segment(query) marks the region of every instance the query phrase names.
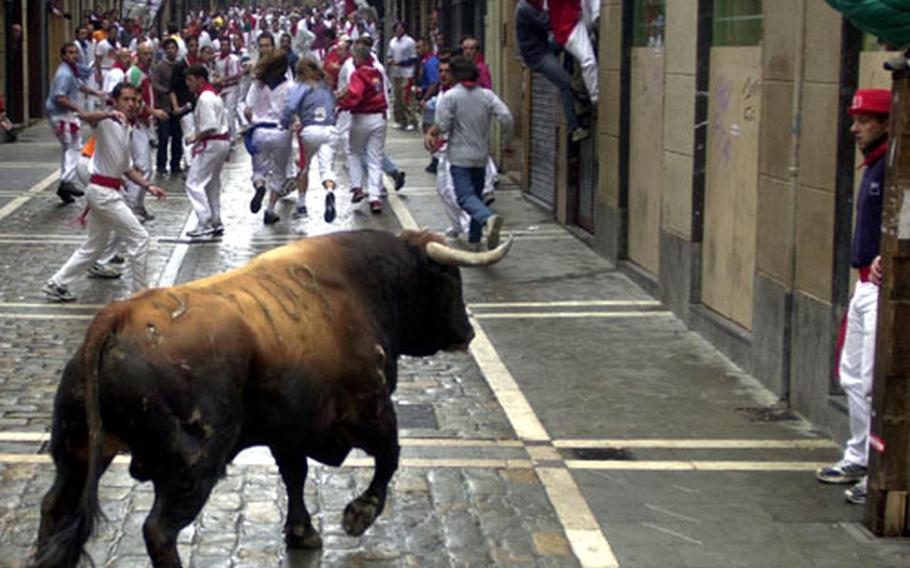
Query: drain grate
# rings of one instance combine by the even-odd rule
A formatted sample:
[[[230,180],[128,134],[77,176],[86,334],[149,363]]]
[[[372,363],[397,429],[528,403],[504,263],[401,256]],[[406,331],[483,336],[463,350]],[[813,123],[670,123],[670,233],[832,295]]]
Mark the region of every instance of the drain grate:
[[[439,424],[432,404],[397,404],[397,415],[398,427],[406,429],[424,429],[439,430]]]
[[[564,448],[561,451],[566,459],[587,460],[610,460],[633,461],[637,459],[627,448]]]
[[[793,412],[786,408],[781,406],[772,406],[770,407],[737,407],[736,411],[742,414],[751,422],[772,422],[795,421],[799,419]]]

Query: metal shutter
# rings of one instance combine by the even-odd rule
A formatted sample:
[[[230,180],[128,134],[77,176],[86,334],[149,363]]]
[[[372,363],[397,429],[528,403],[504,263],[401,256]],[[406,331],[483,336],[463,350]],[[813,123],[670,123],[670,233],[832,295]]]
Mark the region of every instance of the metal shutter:
[[[557,135],[559,104],[558,91],[548,80],[538,73],[533,73],[531,83],[530,142],[530,176],[529,193],[540,200],[552,209],[555,202],[557,171],[557,158],[558,144]]]

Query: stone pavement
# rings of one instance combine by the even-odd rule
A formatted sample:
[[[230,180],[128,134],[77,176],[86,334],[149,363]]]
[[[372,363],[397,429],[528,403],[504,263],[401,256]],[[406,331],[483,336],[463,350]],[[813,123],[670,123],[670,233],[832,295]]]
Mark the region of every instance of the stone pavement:
[[[463,270],[466,296],[478,334],[469,353],[403,359],[396,401],[403,445],[402,466],[395,477],[386,511],[364,537],[350,538],[340,528],[341,509],[370,478],[372,461],[357,453],[342,468],[312,467],[306,499],[325,544],[321,552],[288,553],[281,534],[286,497],[269,452],[254,448],[238,456],[195,523],[181,533],[180,552],[188,566],[559,566],[688,567],[909,566],[910,542],[871,538],[861,526],[862,508],[845,505],[841,488],[817,484],[811,471],[838,457],[837,446],[781,407],[756,381],[733,366],[613,266],[599,258],[505,180],[494,204],[516,241],[506,261],[488,269]],[[81,231],[73,222],[81,207],[62,207],[53,192],[58,147],[43,124],[23,132],[22,143],[0,146],[0,538],[0,566],[21,566],[36,534],[39,500],[51,483],[54,471],[46,451],[54,391],[61,371],[98,306],[126,294],[122,281],[83,280],[75,285],[77,305],[47,305],[37,289],[82,241]],[[248,212],[250,165],[240,146],[225,172],[225,238],[190,245],[181,233],[194,222],[179,180],[167,181],[170,199],[152,204],[150,272],[160,285],[183,282],[239,266],[255,255],[295,239],[336,230],[369,227],[395,231],[417,225],[443,231],[446,227],[418,135],[389,131],[388,151],[408,173],[408,186],[390,198],[385,214],[374,217],[339,193],[339,219],[329,227],[322,220],[321,190],[309,194],[310,219],[290,221],[292,202],[281,203],[282,222],[269,228]],[[106,519],[87,548],[101,566],[148,566],[140,526],[153,500],[150,486],[130,479],[123,455],[102,478],[101,500]]]

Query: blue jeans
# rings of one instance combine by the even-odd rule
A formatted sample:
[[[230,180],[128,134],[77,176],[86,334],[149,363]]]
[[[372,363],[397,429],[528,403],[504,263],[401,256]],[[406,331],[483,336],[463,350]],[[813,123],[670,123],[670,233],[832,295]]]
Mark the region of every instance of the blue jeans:
[[[543,75],[555,86],[559,89],[560,96],[569,133],[579,126],[578,120],[575,110],[574,104],[575,98],[571,83],[571,76],[565,69],[561,61],[554,54],[546,53],[541,60],[532,66],[530,66],[531,70],[539,73]]]
[[[485,167],[466,167],[451,165],[450,172],[458,204],[471,218],[468,241],[475,244],[481,240],[483,226],[492,214],[483,202],[482,195],[485,178]]]

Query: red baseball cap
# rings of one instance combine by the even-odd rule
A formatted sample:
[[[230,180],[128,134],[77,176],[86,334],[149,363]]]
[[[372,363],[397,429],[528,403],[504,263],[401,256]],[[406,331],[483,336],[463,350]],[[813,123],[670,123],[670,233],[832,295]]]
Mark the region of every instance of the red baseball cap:
[[[891,108],[891,91],[884,89],[858,89],[855,94],[848,112],[851,115],[889,115]]]

